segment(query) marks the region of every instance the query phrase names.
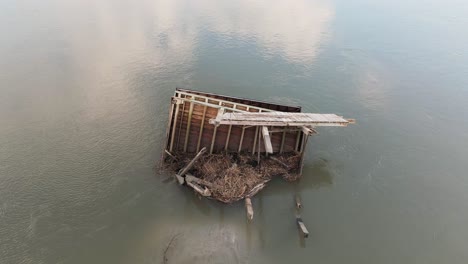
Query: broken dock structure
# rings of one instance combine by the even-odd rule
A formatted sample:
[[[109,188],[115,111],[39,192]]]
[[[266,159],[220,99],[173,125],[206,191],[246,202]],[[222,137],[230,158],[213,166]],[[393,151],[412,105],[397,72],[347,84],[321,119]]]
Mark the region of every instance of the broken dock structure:
[[[198,91],[177,88],[170,101],[170,107],[166,133],[166,140],[161,162],[176,172],[179,182],[193,188],[200,195],[227,203],[247,198],[251,208],[250,198],[266,186],[267,182],[277,175],[290,181],[298,179],[302,173],[304,156],[309,136],[317,133],[315,129],[322,126],[345,126],[354,123],[354,119],[347,119],[335,114],[302,113],[300,106],[289,106]]]

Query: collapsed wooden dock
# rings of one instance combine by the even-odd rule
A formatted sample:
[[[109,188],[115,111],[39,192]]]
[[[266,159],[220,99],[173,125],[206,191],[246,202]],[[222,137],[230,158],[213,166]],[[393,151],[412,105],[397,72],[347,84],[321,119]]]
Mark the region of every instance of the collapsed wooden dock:
[[[180,184],[186,184],[203,196],[226,202],[231,202],[251,197],[260,191],[273,176],[280,175],[287,179],[295,179],[302,174],[304,156],[309,136],[316,133],[315,127],[326,126],[347,126],[355,121],[333,114],[301,113],[301,106],[290,106],[177,88],[171,99],[162,163],[173,166]]]

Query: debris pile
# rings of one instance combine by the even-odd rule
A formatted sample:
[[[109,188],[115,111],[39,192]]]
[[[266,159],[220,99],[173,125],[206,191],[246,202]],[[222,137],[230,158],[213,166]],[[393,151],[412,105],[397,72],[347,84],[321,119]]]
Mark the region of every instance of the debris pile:
[[[299,153],[287,153],[271,155],[267,157],[261,154],[259,163],[256,155],[249,154],[229,153],[223,153],[219,154],[206,154],[200,157],[186,175],[185,182],[195,189],[201,187],[199,192],[203,195],[220,201],[226,203],[231,203],[245,198],[249,198],[253,196],[265,187],[267,182],[276,177],[281,177],[288,181],[294,181],[300,179],[299,171],[301,156]],[[175,153],[167,157],[165,161],[166,167],[176,172],[176,173],[189,164],[196,154],[180,153]]]

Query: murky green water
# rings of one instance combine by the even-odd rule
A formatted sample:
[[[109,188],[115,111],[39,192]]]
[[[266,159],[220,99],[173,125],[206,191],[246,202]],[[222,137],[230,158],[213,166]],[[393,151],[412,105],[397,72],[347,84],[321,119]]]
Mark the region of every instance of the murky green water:
[[[0,2],[0,263],[161,263],[164,250],[172,236],[178,235],[167,254],[170,263],[466,263],[468,258],[468,180],[466,170],[468,155],[468,7],[464,1],[284,0],[267,1],[183,0],[122,0],[20,1],[7,0]],[[253,200],[255,215],[253,223],[247,223],[242,203],[226,206],[196,198],[190,191],[166,180],[168,175],[155,175],[154,167],[159,158],[166,121],[168,100],[176,86],[301,106],[305,111],[338,113],[358,121],[356,125],[345,128],[322,129],[310,140],[304,177],[299,184],[288,184],[278,179]],[[303,217],[311,235],[303,244],[299,239],[294,220],[293,194],[300,194],[304,200]]]

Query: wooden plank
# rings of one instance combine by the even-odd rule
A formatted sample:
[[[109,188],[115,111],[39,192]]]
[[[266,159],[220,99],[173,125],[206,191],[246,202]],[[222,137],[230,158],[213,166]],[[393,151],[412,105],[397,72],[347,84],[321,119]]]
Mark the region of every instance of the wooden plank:
[[[206,148],[203,148],[203,149],[199,151],[195,157],[183,168],[178,172],[178,175],[183,176],[190,170],[198,159],[206,152]]]
[[[232,125],[242,125],[265,126],[347,126],[350,122],[350,121],[340,116],[332,114],[327,114],[326,118],[323,114],[309,113],[291,113],[279,112],[257,113],[246,112],[242,113],[224,113],[221,117],[217,116],[216,120],[210,120],[210,123]]]
[[[209,182],[202,179],[196,177],[188,173],[185,176],[185,180],[188,182],[195,182],[199,184],[204,185],[211,188],[213,187],[213,184]]]
[[[273,153],[273,149],[270,137],[268,130],[269,129],[265,126],[263,126],[262,129],[262,133],[264,141],[265,151],[268,153]]]

